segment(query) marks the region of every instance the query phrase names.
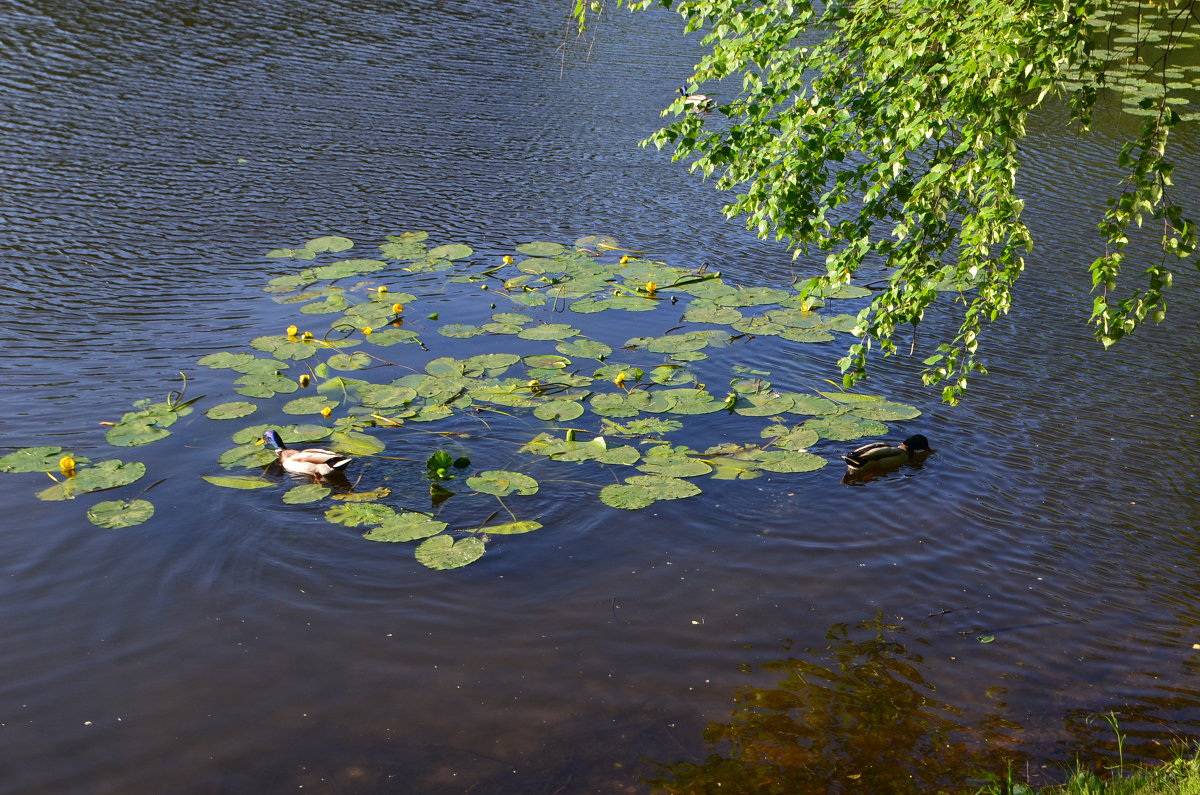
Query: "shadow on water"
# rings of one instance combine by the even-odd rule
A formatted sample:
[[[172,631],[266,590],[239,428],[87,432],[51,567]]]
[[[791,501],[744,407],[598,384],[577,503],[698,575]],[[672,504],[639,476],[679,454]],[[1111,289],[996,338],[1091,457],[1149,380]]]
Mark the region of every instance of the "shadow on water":
[[[886,793],[922,793],[962,790],[967,776],[990,770],[1001,770],[1017,758],[1010,732],[1021,728],[992,713],[969,725],[957,710],[937,697],[937,686],[922,674],[923,656],[910,648],[922,645],[921,638],[904,639],[904,629],[880,616],[853,625],[838,623],[826,633],[827,646],[760,665],[761,672],[779,678],[772,686],[740,686],[733,694],[734,710],[729,721],[710,723],[704,736],[712,753],[701,761],[683,761],[662,765],[660,773],[647,780],[657,791],[669,793],[743,792],[787,794],[845,792]]]

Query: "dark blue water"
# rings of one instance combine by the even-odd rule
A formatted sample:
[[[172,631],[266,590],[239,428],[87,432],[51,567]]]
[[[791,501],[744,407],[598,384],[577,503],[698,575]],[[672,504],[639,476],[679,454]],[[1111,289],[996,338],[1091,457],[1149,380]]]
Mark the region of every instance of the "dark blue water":
[[[157,516],[142,526],[106,532],[85,521],[84,505],[38,502],[39,475],[0,475],[7,516],[0,538],[0,792],[643,792],[651,763],[703,759],[705,723],[730,720],[735,687],[774,684],[764,665],[794,654],[822,663],[827,630],[883,616],[974,745],[996,744],[1039,765],[1108,742],[1094,715],[1115,709],[1138,754],[1196,728],[1200,500],[1195,489],[1197,312],[1194,277],[1179,276],[1167,322],[1104,354],[1088,335],[1086,262],[1096,255],[1093,218],[1115,181],[1112,134],[1076,138],[1052,115],[1034,126],[1023,179],[1039,244],[1019,289],[1019,308],[989,334],[991,374],[954,410],[919,385],[917,361],[884,364],[869,387],[926,412],[894,432],[926,432],[939,452],[924,466],[859,488],[841,487],[836,470],[704,485],[704,495],[629,514],[601,506],[590,485],[558,482],[534,503],[545,529],[494,544],[485,559],[456,573],[431,572],[413,561],[410,546],[369,544],[309,506],[281,505],[278,491],[233,492],[204,485],[229,433],[196,414],[179,422],[171,438],[123,456],[147,462]],[[668,17],[619,15],[604,24],[595,48],[562,51],[566,5],[123,2],[113,7],[21,0],[1,10],[0,219],[0,445],[54,444],[98,455],[105,427],[139,398],[161,399],[188,372],[188,394],[233,400],[225,375],[195,366],[197,357],[284,329],[297,315],[262,292],[263,281],[294,266],[261,255],[321,234],[345,234],[369,248],[391,233],[427,229],[436,242],[469,242],[479,262],[494,262],[521,242],[605,233],[682,268],[709,263],[737,283],[787,285],[792,272],[814,267],[720,216],[721,197],[663,154],[639,148],[699,52]],[[838,346],[757,342],[725,360],[767,370],[790,389],[820,388],[837,373]],[[411,277],[449,321],[471,291],[434,274]],[[471,442],[479,460],[517,460],[507,426]],[[1181,140],[1176,189],[1195,205],[1196,138]],[[664,332],[676,319],[628,315],[612,338]],[[388,453],[419,459],[425,447],[398,434]],[[438,337],[431,322],[421,333],[451,354],[470,348]],[[554,468],[532,463],[530,472],[549,483]],[[825,442],[817,451],[831,459],[846,445]]]

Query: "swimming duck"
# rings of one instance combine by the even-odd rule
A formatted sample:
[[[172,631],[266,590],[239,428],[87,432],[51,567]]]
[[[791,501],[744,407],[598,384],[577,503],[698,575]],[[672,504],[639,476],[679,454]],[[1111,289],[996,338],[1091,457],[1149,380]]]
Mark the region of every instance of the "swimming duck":
[[[912,460],[922,458],[931,451],[927,438],[919,434],[908,437],[897,446],[882,442],[874,442],[861,446],[841,458],[847,462],[847,473],[878,472],[894,468]]]
[[[714,97],[702,94],[692,94],[687,92],[686,84],[677,88],[677,93],[683,97],[685,104],[689,110],[696,112],[709,111],[716,107],[716,101]]]
[[[336,472],[340,473],[352,460],[349,456],[319,448],[294,449],[286,448],[277,430],[267,430],[263,436],[264,444],[275,450],[278,461],[285,470],[294,473],[311,475],[316,477],[329,475]]]

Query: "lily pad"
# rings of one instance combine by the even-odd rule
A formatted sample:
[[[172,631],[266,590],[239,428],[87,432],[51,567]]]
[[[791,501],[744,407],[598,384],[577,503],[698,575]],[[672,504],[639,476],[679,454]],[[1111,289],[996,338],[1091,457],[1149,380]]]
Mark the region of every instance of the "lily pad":
[[[214,485],[228,488],[248,490],[276,486],[274,482],[265,478],[253,476],[201,476],[204,480]]]
[[[676,478],[657,475],[641,475],[631,477],[623,484],[615,484],[604,487],[601,491],[600,498],[604,503],[612,507],[630,510],[643,508],[657,501],[686,498],[700,493],[701,489],[693,483]]]
[[[289,504],[301,504],[315,502],[327,497],[333,491],[328,487],[316,483],[297,486],[290,489],[282,496],[282,502]]]
[[[389,517],[379,526],[366,533],[363,537],[368,540],[379,542],[406,542],[435,536],[447,528],[447,523],[433,519],[425,514],[414,512],[402,512]]]
[[[449,244],[436,247],[429,250],[425,256],[429,259],[459,260],[469,258],[474,252],[470,246],[463,244]]]
[[[545,323],[540,325],[524,328],[516,335],[520,338],[530,340],[561,340],[580,334],[579,330],[567,324],[559,323]]]
[[[414,552],[417,561],[429,568],[437,570],[448,570],[466,566],[482,557],[486,549],[483,540],[477,537],[469,537],[455,541],[449,535],[443,534],[428,539],[420,544]]]
[[[538,406],[534,410],[534,414],[537,418],[547,421],[556,421],[560,422],[569,421],[578,417],[584,413],[584,408],[579,402],[568,400],[554,400]]]
[[[329,509],[325,512],[326,519],[332,523],[352,527],[381,524],[397,513],[389,506],[372,503],[351,503],[336,506]]]
[[[391,495],[391,489],[381,486],[372,490],[366,491],[342,493],[334,495],[333,499],[343,502],[357,503],[360,502],[371,502],[385,498]]]
[[[0,458],[0,472],[49,472],[58,471],[60,466],[60,460],[63,455],[63,448],[55,446],[40,446],[21,449]],[[77,465],[83,460],[76,458]]]
[[[254,403],[246,401],[234,401],[216,405],[208,409],[205,413],[208,418],[216,420],[235,419],[247,416],[257,410],[258,406]]]
[[[139,479],[146,473],[145,465],[140,462],[124,462],[117,460],[106,460],[92,466],[78,469],[74,475],[36,494],[39,499],[51,501],[70,499],[82,494],[126,485]]]
[[[481,533],[492,535],[514,535],[527,533],[544,527],[540,522],[528,521],[516,521],[508,523],[496,525],[490,525],[485,527],[468,529],[468,532]]]
[[[602,360],[612,354],[613,350],[610,346],[598,341],[590,339],[581,339],[559,342],[555,349],[560,353],[569,356]]]
[[[515,493],[521,495],[532,495],[538,491],[538,484],[536,480],[524,474],[510,471],[493,470],[481,472],[467,479],[467,484],[476,491],[500,496],[504,496]]]
[[[243,444],[225,451],[218,459],[218,463],[225,469],[262,467],[273,463],[277,458],[274,452],[263,445],[255,444]]]
[[[321,395],[317,395],[293,399],[284,404],[282,411],[288,414],[314,414],[321,413],[324,408],[336,408],[340,402]]]
[[[381,440],[374,436],[364,433],[340,428],[329,436],[332,449],[338,452],[350,455],[368,455],[381,452],[387,447]]]
[[[251,374],[242,376],[234,381],[234,391],[249,397],[264,398],[270,398],[280,393],[287,394],[297,391],[299,387],[298,383],[282,375],[270,374]]]
[[[137,525],[145,522],[154,514],[155,508],[151,502],[141,499],[106,501],[95,504],[87,513],[87,518],[94,524],[105,529],[117,529]]]

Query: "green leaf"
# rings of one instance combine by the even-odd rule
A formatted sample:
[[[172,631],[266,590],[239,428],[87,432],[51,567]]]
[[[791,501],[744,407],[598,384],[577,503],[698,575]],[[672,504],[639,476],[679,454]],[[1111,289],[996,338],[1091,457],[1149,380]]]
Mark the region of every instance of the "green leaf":
[[[543,323],[543,324],[522,329],[517,336],[523,339],[532,340],[562,340],[579,334],[579,330],[567,324],[557,323]]]
[[[224,469],[237,468],[249,468],[266,466],[274,462],[278,458],[273,451],[260,444],[245,444],[229,449],[220,455],[218,462]]]
[[[40,446],[21,449],[0,458],[0,472],[58,472],[60,458],[64,455],[63,448],[55,446]],[[77,467],[82,459],[76,459]]]
[[[630,510],[646,507],[656,501],[686,498],[700,493],[701,489],[694,484],[677,478],[654,475],[631,476],[624,484],[615,484],[604,487],[601,491],[600,498],[606,504],[612,507]]]
[[[219,404],[208,409],[205,413],[208,418],[216,420],[235,419],[247,416],[257,410],[258,406],[254,403],[246,401],[234,401]]]
[[[468,532],[488,534],[489,535],[514,535],[527,533],[539,529],[544,525],[535,521],[514,521],[514,522],[477,528],[469,529]]]
[[[474,252],[470,246],[463,244],[449,244],[436,247],[429,250],[426,256],[429,259],[461,260],[470,257]]]
[[[282,411],[288,414],[319,414],[325,408],[336,408],[340,403],[325,396],[318,395],[293,399],[284,404]]]
[[[447,523],[433,519],[425,514],[414,512],[402,512],[386,518],[380,526],[373,529],[364,535],[365,539],[378,542],[405,542],[434,536],[446,529]]]
[[[302,504],[318,501],[330,495],[332,491],[329,487],[315,483],[296,486],[288,490],[282,497],[283,502],[289,504]]]
[[[350,503],[336,506],[329,509],[325,512],[325,518],[332,523],[352,527],[381,524],[397,513],[389,506],[372,503]]]
[[[534,414],[537,418],[548,421],[566,422],[581,416],[584,412],[583,406],[578,402],[570,400],[554,400],[538,406],[534,410]]]
[[[447,570],[466,566],[482,557],[486,548],[484,542],[478,537],[469,537],[455,541],[448,535],[442,534],[428,539],[420,544],[414,552],[417,561],[429,568],[437,570]]]
[[[38,499],[53,501],[71,499],[82,494],[118,487],[134,482],[144,476],[146,468],[141,462],[123,462],[119,460],[107,460],[88,467],[78,469],[75,475],[37,493]]]
[[[575,340],[559,342],[555,349],[560,353],[568,356],[601,360],[612,354],[613,350],[610,346],[592,339]]]
[[[151,502],[141,499],[127,500],[105,501],[98,503],[88,510],[87,517],[92,523],[100,527],[110,529],[122,528],[137,525],[145,522],[154,514],[155,508]]]
[[[336,354],[330,357],[327,362],[328,366],[336,369],[346,371],[362,369],[371,365],[374,360],[366,354],[360,352],[350,355],[342,353]]]
[[[364,502],[371,502],[391,496],[391,489],[381,486],[372,490],[366,491],[342,493],[334,495],[333,499],[343,502],[349,502],[353,503]]]
[[[130,447],[148,444],[170,435],[170,431],[155,426],[149,422],[123,422],[109,428],[106,432],[105,437],[107,444],[118,447]]]
[[[240,489],[254,489],[270,487],[277,484],[265,478],[253,476],[202,476],[203,479],[211,484],[227,488]]]
[[[481,472],[477,475],[467,479],[467,484],[476,491],[500,496],[505,496],[515,493],[521,495],[532,495],[538,491],[538,484],[536,480],[521,473],[506,471],[493,470]]]
[[[316,253],[331,252],[335,253],[347,250],[353,247],[353,241],[345,237],[339,236],[324,236],[309,240],[305,245],[305,248],[312,252]]]
[[[249,397],[264,398],[270,398],[278,394],[291,394],[299,389],[298,383],[281,375],[255,374],[242,376],[234,381],[234,391]]]
[[[330,435],[331,448],[337,452],[349,455],[369,455],[381,452],[386,449],[386,445],[377,437],[363,433],[345,429],[339,429]]]

